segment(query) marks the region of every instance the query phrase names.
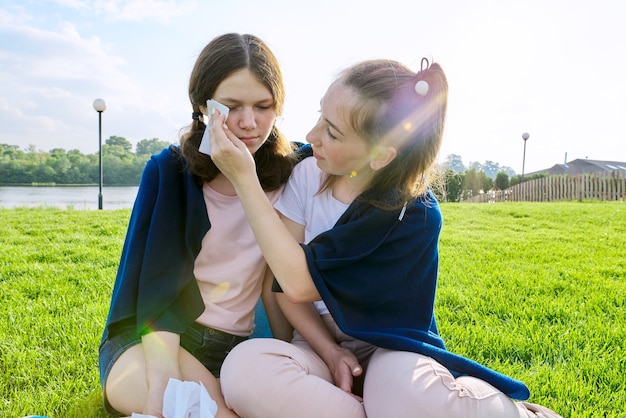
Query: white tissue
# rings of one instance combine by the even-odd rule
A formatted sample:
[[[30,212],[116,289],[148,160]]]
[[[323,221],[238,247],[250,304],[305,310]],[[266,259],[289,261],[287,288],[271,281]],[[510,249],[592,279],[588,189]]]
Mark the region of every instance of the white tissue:
[[[203,384],[190,381],[181,381],[176,379],[170,378],[164,394],[163,413],[163,418],[214,418],[217,411],[217,403],[211,398]],[[131,418],[156,418],[152,416],[133,413]]]
[[[208,117],[212,114],[212,110],[215,109],[219,110],[220,114],[225,115],[226,118],[228,118],[229,112],[229,108],[226,106],[214,100],[210,99],[206,101]],[[199,151],[207,155],[211,155],[210,140],[210,128],[207,122],[205,131],[199,147]]]

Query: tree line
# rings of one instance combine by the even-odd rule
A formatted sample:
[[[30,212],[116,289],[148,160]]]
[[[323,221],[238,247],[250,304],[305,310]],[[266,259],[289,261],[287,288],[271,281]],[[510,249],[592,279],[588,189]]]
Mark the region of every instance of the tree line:
[[[25,185],[40,184],[73,185],[99,184],[99,158],[98,153],[86,155],[75,149],[70,151],[60,148],[44,151],[38,150],[31,144],[26,150],[22,150],[16,145],[0,144],[0,185]],[[466,167],[459,155],[451,154],[446,157],[440,168],[444,176],[439,176],[435,190],[441,201],[458,202],[489,190],[502,190],[519,183],[521,179],[510,167],[502,166],[490,160],[484,163],[472,162]],[[141,140],[137,143],[135,153],[132,152],[132,143],[123,137],[112,136],[106,140],[102,147],[103,181],[104,186],[138,185],[145,165],[150,156],[159,152],[170,144],[157,138]]]
[[[447,156],[446,160],[441,165],[443,176],[443,180],[436,183],[435,191],[439,199],[443,201],[454,202],[458,202],[465,200],[482,193],[493,190],[504,190],[521,182],[521,176],[516,174],[510,167],[502,166],[492,161],[487,161],[483,164],[476,162],[470,163],[469,167],[465,167],[460,156],[453,154]],[[544,173],[529,176],[525,176],[524,181],[545,177]]]
[[[25,150],[20,150],[19,146],[15,145],[0,144],[0,185],[20,185],[43,184],[72,185],[99,184],[99,157],[98,153],[84,155],[77,149],[67,151],[61,148],[52,149],[49,152],[38,150],[32,144]],[[112,136],[106,140],[102,147],[103,185],[109,186],[130,185],[138,185],[144,166],[151,155],[159,152],[170,144],[165,141],[160,141],[156,138],[140,140],[137,144],[135,153],[132,152],[132,143],[125,138],[117,136]]]

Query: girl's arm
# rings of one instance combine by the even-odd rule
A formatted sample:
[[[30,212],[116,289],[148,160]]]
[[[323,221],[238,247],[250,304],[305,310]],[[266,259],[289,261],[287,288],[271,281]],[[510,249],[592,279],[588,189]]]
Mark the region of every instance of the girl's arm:
[[[294,302],[308,302],[321,299],[312,280],[303,250],[280,219],[261,187],[256,173],[254,161],[246,145],[231,133],[228,129],[224,129],[224,116],[214,113],[211,118],[210,129],[212,130],[211,141],[212,153],[211,158],[221,171],[232,183],[241,201],[245,212],[259,245],[268,264],[287,297]]]
[[[336,386],[352,395],[353,376],[361,375],[362,370],[356,357],[352,352],[338,345],[326,326],[312,303],[292,303],[282,293],[276,293],[276,300],[288,319],[322,359],[330,369]],[[357,396],[353,395],[360,401],[363,400]]]
[[[349,393],[352,391],[353,376],[359,375],[362,370],[356,357],[352,352],[339,346],[329,331],[313,304],[308,302],[298,303],[292,303],[281,293],[276,293],[275,298],[285,316],[324,361],[331,371],[336,386]],[[297,242],[305,242],[305,226],[295,222],[279,213],[280,218]]]
[[[293,327],[284,314],[276,300],[275,294],[272,290],[272,285],[274,278],[274,276],[271,269],[267,268],[264,279],[262,293],[261,297],[273,337],[279,339],[289,342],[291,341],[293,333]]]
[[[147,334],[142,337],[142,345],[144,353],[148,393],[144,407],[143,414],[153,415],[157,417],[162,417],[163,403],[163,396],[170,377],[177,379],[181,379],[181,375],[179,367],[179,358],[180,336],[172,332],[160,331],[156,331]]]
[[[183,381],[187,380],[196,382],[200,379],[211,397],[217,404],[218,410],[215,418],[233,418],[238,416],[226,406],[218,380],[205,369],[201,370],[191,370],[190,367],[202,367],[195,359],[192,366],[185,364],[181,365],[180,361],[184,356],[180,357],[180,334],[164,331],[156,331],[142,336],[142,343],[145,362],[148,393],[144,406],[143,414],[152,415],[156,417],[162,417],[164,392],[171,377]],[[206,373],[206,378],[201,376]]]
[[[251,176],[244,177],[234,186],[240,198],[248,219],[259,245],[268,264],[287,297],[294,302],[308,302],[321,299],[312,280],[303,250],[279,218],[261,187],[255,173]],[[248,152],[246,148],[243,152]]]

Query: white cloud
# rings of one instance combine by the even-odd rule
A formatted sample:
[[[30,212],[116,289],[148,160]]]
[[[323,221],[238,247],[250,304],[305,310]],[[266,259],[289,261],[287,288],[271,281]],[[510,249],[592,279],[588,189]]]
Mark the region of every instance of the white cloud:
[[[521,170],[523,132],[530,132],[525,169],[530,172],[561,162],[565,151],[572,158],[624,158],[626,150],[621,120],[626,110],[625,64],[619,41],[624,38],[623,6],[613,0],[600,0],[595,3],[532,0],[513,5],[492,0],[419,3],[390,0],[383,9],[374,7],[373,2],[341,2],[322,0],[297,6],[294,1],[268,0],[264,3],[219,1],[115,0],[51,0],[40,2],[3,0],[0,21],[0,142],[20,145],[32,143],[43,149],[77,147],[86,153],[96,150],[97,115],[91,104],[99,96],[109,105],[103,117],[103,136],[122,135],[132,142],[153,137],[174,142],[180,128],[191,116],[185,87],[195,57],[210,38],[228,31],[255,33],[268,42],[281,63],[287,86],[287,99],[282,129],[291,139],[302,140],[317,118],[318,103],[332,77],[344,67],[363,58],[395,58],[417,69],[420,56],[430,56],[443,65],[450,83],[450,103],[442,156],[460,154],[465,162],[490,160]],[[359,19],[350,19],[358,7]]]
[[[0,48],[0,123],[3,127],[0,142],[25,146],[32,143],[44,149],[59,147],[68,148],[82,148],[81,132],[89,132],[94,112],[91,105],[95,97],[104,96],[124,104],[129,111],[141,108],[143,97],[135,81],[125,73],[125,60],[117,55],[97,37],[83,37],[73,23],[61,22],[56,30],[43,29],[28,25],[28,19],[16,19],[5,13],[0,28],[0,34],[6,42]]]

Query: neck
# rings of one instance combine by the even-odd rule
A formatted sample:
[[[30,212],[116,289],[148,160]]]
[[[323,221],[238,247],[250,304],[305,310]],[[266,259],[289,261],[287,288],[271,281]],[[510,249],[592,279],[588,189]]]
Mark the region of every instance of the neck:
[[[221,173],[219,173],[216,178],[209,182],[209,186],[214,190],[223,195],[230,196],[234,196],[237,194],[233,186],[229,180]]]
[[[349,204],[364,191],[369,183],[371,176],[364,174],[366,173],[358,174],[354,177],[344,176],[337,177],[332,187],[332,193],[334,198],[344,203]]]

